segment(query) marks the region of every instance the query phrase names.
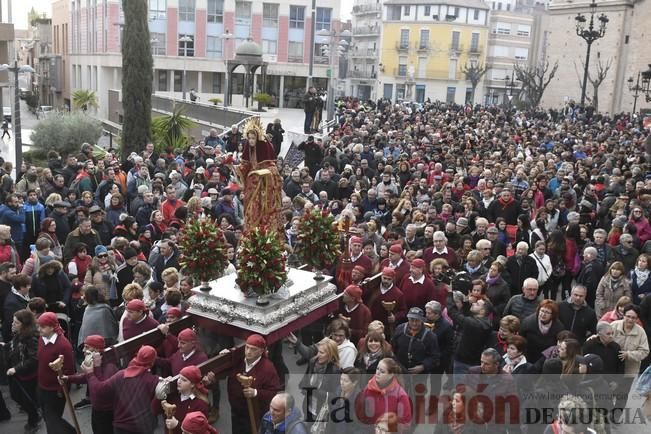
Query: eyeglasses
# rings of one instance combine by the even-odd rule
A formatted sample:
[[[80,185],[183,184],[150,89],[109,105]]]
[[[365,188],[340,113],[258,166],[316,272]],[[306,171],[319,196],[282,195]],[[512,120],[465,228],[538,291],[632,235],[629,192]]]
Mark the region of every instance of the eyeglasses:
[[[108,258],[108,254],[101,254],[96,256],[101,259],[106,258]]]
[[[542,314],[550,315],[553,313],[549,310],[540,310],[539,313]]]

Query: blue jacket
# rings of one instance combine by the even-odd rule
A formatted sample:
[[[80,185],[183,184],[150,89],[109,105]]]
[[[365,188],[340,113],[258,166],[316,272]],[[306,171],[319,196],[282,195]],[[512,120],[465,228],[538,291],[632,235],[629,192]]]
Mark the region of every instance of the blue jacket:
[[[0,224],[4,224],[11,227],[11,237],[17,246],[23,243],[25,223],[25,212],[23,207],[19,207],[17,210],[9,207],[5,204],[0,205]]]
[[[40,229],[41,223],[46,217],[44,205],[39,202],[32,204],[28,202],[24,202],[23,208],[25,215],[25,232],[27,236],[28,240],[32,238],[35,242],[36,236],[40,233],[41,227]]]
[[[308,434],[305,424],[302,421],[302,415],[300,410],[295,406],[287,416],[284,421],[279,424],[275,429],[271,419],[270,411],[263,416],[259,432],[259,434]],[[291,428],[289,432],[286,431],[287,427]]]

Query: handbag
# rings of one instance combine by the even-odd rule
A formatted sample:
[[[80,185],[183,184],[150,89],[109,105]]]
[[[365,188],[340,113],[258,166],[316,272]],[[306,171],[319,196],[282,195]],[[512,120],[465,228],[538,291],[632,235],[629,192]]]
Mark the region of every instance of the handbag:
[[[316,417],[316,422],[313,423],[310,429],[310,434],[324,434],[327,430],[329,419],[329,395],[327,391],[325,394],[325,400],[323,404],[320,408]]]

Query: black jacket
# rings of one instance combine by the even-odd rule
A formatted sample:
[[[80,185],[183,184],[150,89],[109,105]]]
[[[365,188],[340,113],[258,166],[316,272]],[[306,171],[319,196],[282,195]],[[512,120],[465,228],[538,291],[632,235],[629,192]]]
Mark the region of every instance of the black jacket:
[[[526,357],[528,362],[534,363],[540,359],[544,350],[557,344],[557,334],[565,328],[561,322],[557,319],[553,320],[549,331],[543,335],[539,330],[537,314],[533,313],[522,321],[519,334],[527,340],[527,346]]]
[[[586,341],[583,346],[583,354],[595,354],[601,357],[604,364],[603,371],[604,374],[624,374],[624,362],[620,360],[618,356],[621,349],[620,345],[613,341],[611,341],[608,345],[604,345],[599,338],[593,338]]]
[[[508,282],[510,287],[511,294],[514,295],[522,293],[521,292],[524,280],[528,278],[532,278],[537,279],[538,275],[538,267],[535,259],[527,255],[521,258],[523,263],[519,264],[517,255],[513,255],[507,259],[506,265],[505,267],[510,277]]]
[[[559,319],[566,329],[575,334],[580,343],[583,343],[590,336],[596,332],[597,318],[594,310],[585,303],[579,309],[575,309],[573,305],[568,299],[559,304]]]
[[[4,303],[3,310],[3,318],[5,318],[2,324],[2,334],[4,342],[10,342],[12,334],[11,327],[13,316],[19,310],[27,308],[28,302],[23,298],[16,295],[12,290],[7,296]]]
[[[470,305],[465,302],[461,311],[455,306],[451,292],[448,296],[448,313],[454,323],[455,327],[461,327],[459,340],[454,359],[466,364],[474,366],[479,364],[482,351],[485,349],[490,339],[492,328],[490,320],[486,317],[476,317],[471,315],[470,310]]]
[[[432,373],[439,365],[440,356],[437,335],[428,328],[424,327],[416,336],[412,336],[408,330],[408,323],[402,323],[396,329],[391,342],[396,359],[404,368],[408,369],[418,365],[423,365],[425,369],[424,373]]]

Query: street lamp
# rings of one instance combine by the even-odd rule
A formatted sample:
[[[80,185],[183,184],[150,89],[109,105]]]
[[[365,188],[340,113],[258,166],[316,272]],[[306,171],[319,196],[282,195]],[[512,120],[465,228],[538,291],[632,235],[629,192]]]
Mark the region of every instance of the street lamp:
[[[14,133],[15,155],[15,161],[16,173],[19,174],[22,166],[22,139],[20,117],[19,77],[19,73],[33,73],[36,71],[29,65],[18,66],[18,61],[16,60],[13,67],[6,64],[0,65],[0,71],[8,71],[14,73],[14,113],[12,119]]]
[[[515,79],[514,81],[515,75],[514,73],[512,76],[507,75],[505,78],[505,94],[507,98],[509,106],[511,103],[513,96],[513,91],[516,86]]]
[[[651,64],[648,64],[649,68],[645,71],[641,72],[642,80],[642,88],[645,95],[646,102],[651,102],[651,90],[650,86],[651,82]]]
[[[581,107],[583,108],[585,104],[586,92],[591,46],[595,41],[604,37],[605,36],[606,26],[609,20],[607,16],[604,14],[599,15],[597,19],[599,21],[598,28],[595,25],[595,13],[597,5],[595,0],[591,0],[593,2],[589,5],[590,9],[590,19],[587,28],[586,27],[587,17],[580,13],[579,12],[575,18],[576,22],[576,34],[587,42],[587,47],[581,95]]]
[[[641,72],[638,72],[637,77],[636,83],[637,84],[633,85],[633,77],[629,77],[627,81],[629,91],[633,92],[634,103],[633,106],[632,114],[636,113],[637,100],[640,95],[644,90],[640,84]]]
[[[178,42],[182,42],[184,45],[184,58],[183,65],[182,88],[182,99],[185,100],[186,98],[186,70],[187,46],[188,42],[193,42],[193,38],[187,35],[185,35],[179,38]]]
[[[335,67],[334,62],[335,57],[341,57],[346,53],[349,47],[349,42],[345,38],[349,38],[353,35],[349,30],[345,30],[339,33],[325,29],[322,29],[315,33],[323,40],[326,40],[328,44],[323,47],[324,54],[329,57],[330,75],[328,82],[328,90],[326,104],[326,123],[334,118],[334,92],[335,88],[334,84],[340,74],[335,74],[334,67]],[[336,50],[330,48],[337,44]]]

